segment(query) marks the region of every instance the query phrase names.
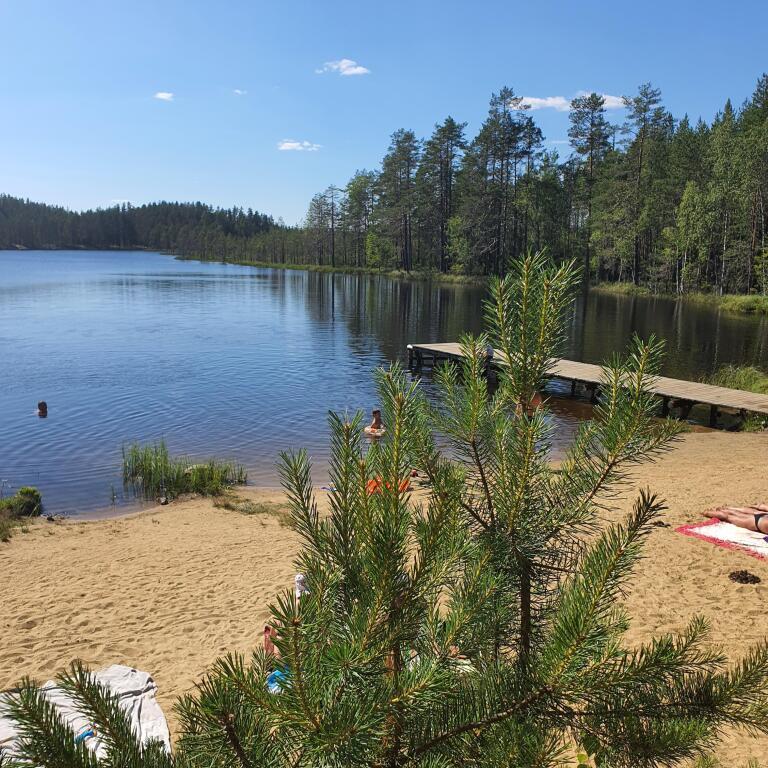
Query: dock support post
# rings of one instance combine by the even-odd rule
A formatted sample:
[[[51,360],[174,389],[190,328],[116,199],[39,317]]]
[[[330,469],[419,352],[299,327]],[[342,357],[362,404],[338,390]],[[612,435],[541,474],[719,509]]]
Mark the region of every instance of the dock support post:
[[[713,428],[717,426],[717,423],[719,410],[717,405],[710,405],[710,411],[709,426]]]
[[[669,413],[669,405],[670,401],[668,397],[664,397],[662,403],[662,417],[664,418],[668,417]]]
[[[407,347],[408,357],[408,368],[411,369],[413,368],[413,364],[414,356],[413,349],[412,345],[409,344]]]
[[[575,397],[577,383],[575,379],[571,381],[571,397]]]

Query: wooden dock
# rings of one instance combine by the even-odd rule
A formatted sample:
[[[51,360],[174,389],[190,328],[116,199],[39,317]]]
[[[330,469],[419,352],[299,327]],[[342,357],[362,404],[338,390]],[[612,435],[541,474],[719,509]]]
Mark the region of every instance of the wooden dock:
[[[710,406],[710,425],[715,427],[720,409],[738,412],[744,417],[749,412],[768,416],[768,396],[708,384],[658,376],[648,390],[661,399],[663,415],[667,415],[671,407],[680,407],[682,418],[687,418],[692,407],[697,404]],[[602,368],[598,365],[557,358],[552,368],[551,378],[571,382],[571,393],[575,394],[577,385],[582,384],[595,397],[602,380]],[[457,343],[438,343],[434,344],[408,344],[409,366],[419,368],[425,365],[434,365],[441,360],[456,360],[462,357],[461,346]],[[500,363],[502,356],[498,351],[494,356],[494,363]]]

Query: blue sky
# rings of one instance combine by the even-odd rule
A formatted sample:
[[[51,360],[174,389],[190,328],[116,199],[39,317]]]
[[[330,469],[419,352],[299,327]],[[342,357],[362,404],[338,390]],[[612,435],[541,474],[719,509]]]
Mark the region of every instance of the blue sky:
[[[1,0],[0,5],[0,192],[81,208],[110,205],[113,201],[200,200],[217,205],[252,207],[294,223],[302,217],[311,195],[332,183],[343,184],[357,168],[376,168],[394,130],[404,126],[423,136],[448,114],[468,123],[470,135],[482,123],[490,94],[507,84],[519,95],[539,99],[536,117],[550,145],[567,154],[567,112],[557,109],[582,89],[615,96],[634,92],[641,82],[651,81],[662,90],[666,106],[678,117],[685,113],[710,120],[729,95],[737,105],[751,94],[757,78],[767,68],[768,4],[761,0],[730,3],[684,0],[609,3],[596,0],[503,0],[467,2],[423,0],[292,2],[161,0],[149,2]]]

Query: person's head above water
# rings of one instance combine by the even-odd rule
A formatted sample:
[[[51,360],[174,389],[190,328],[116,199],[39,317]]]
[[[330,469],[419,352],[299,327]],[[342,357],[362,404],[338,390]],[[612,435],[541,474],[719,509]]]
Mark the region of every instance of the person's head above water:
[[[46,401],[39,401],[37,405],[37,412],[40,417],[47,417],[48,407]]]
[[[381,410],[375,408],[372,412],[372,427],[377,428],[381,426],[382,424]]]

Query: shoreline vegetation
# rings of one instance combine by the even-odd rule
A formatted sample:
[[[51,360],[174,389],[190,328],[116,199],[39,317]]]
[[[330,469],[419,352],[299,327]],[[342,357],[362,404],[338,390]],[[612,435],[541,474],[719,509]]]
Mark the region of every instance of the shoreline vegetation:
[[[467,135],[467,124],[448,117],[437,123],[431,135],[422,137],[407,129],[396,130],[377,165],[314,194],[301,221],[292,225],[249,208],[219,208],[199,202],[160,202],[77,211],[0,194],[0,248],[146,248],[208,260],[349,271],[368,270],[409,276],[422,272],[449,283],[507,274],[528,250],[546,250],[554,263],[578,262],[587,283],[631,283],[635,290],[717,298],[723,309],[763,314],[768,303],[768,90],[768,74],[761,75],[751,96],[737,107],[728,98],[712,121],[672,115],[665,107],[660,90],[647,82],[622,99],[627,119],[623,125],[611,124],[604,96],[594,93],[578,96],[569,103],[568,145],[561,154],[548,147],[542,131],[522,98],[507,86],[490,96],[487,115],[475,136]]]
[[[401,280],[431,282],[449,285],[487,286],[492,276],[486,275],[472,275],[432,270],[410,270],[348,265],[335,265],[308,263],[284,263],[224,255],[210,256],[194,253],[183,253],[144,246],[111,246],[97,247],[85,246],[29,248],[18,246],[1,248],[0,251],[23,251],[28,250],[63,251],[158,251],[182,261],[196,261],[238,265],[248,267],[345,275],[375,276]],[[722,294],[696,292],[679,294],[661,290],[656,291],[649,287],[628,282],[602,282],[589,285],[589,291],[598,293],[657,298],[708,305],[731,313],[757,315],[768,315],[768,295],[758,294]]]
[[[413,270],[409,272],[403,270],[366,267],[307,264],[278,263],[240,258],[225,257],[208,259],[197,255],[169,254],[180,260],[210,261],[259,268],[326,273],[333,274],[369,275],[403,280],[431,282],[445,284],[486,286],[492,278],[488,276]],[[668,299],[678,301],[709,305],[732,313],[768,315],[768,295],[725,294],[721,295],[700,292],[684,294],[678,294],[653,290],[646,286],[637,286],[632,283],[619,282],[617,283],[600,283],[589,286],[589,292]]]
[[[138,499],[149,500],[163,499],[163,503],[185,494],[198,494],[202,496],[220,496],[234,486],[245,485],[247,481],[246,469],[237,463],[213,458],[200,462],[184,457],[171,456],[164,441],[158,443],[143,445],[136,443],[123,447],[123,484]]]
[[[681,294],[677,294],[660,291],[654,291],[646,286],[637,286],[631,283],[622,282],[618,283],[601,283],[590,287],[590,291],[627,296],[639,296],[655,298],[662,298],[691,303],[708,305],[731,313],[761,315],[768,315],[768,295],[744,294],[722,294],[697,292]]]
[[[43,511],[42,497],[39,491],[35,487],[23,486],[16,493],[8,497],[0,497],[0,542],[5,543],[9,542],[16,528],[21,528],[23,532],[27,532],[26,523],[32,518],[39,517]]]

